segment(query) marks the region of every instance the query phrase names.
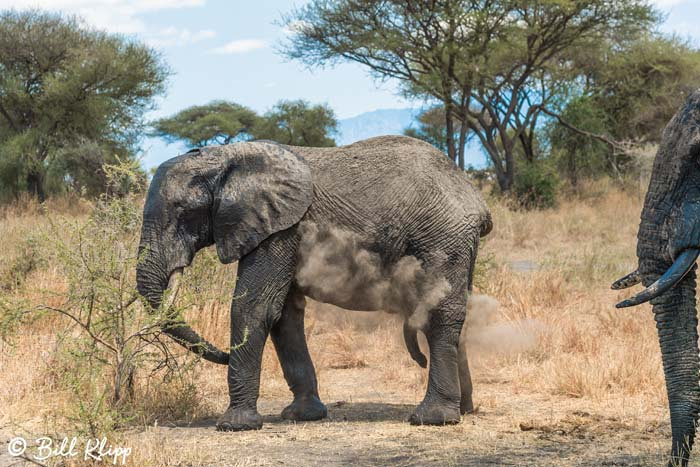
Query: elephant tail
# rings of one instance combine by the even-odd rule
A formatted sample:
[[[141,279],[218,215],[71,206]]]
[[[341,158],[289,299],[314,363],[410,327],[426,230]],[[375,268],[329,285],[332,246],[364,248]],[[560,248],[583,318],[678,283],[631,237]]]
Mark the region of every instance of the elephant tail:
[[[490,212],[487,210],[484,217],[481,225],[480,236],[481,237],[483,237],[487,235],[492,231],[493,225],[493,224]]]
[[[423,368],[427,368],[427,358],[421,351],[418,343],[417,334],[418,330],[408,325],[408,321],[404,321],[403,328],[404,341],[408,351],[413,360],[415,361]]]

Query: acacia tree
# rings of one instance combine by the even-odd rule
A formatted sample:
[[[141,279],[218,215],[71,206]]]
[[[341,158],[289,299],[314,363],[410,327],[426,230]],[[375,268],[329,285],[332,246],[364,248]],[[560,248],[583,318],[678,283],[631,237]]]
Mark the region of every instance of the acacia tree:
[[[586,86],[581,93],[591,97],[594,106],[600,109],[606,116],[605,122],[610,136],[620,141],[645,142],[660,142],[662,130],[689,94],[697,89],[700,70],[700,51],[678,37],[664,37],[652,34],[643,34],[626,43],[604,44],[598,54],[578,55],[579,67],[584,73]]]
[[[646,0],[543,0],[536,2],[525,0],[345,0],[334,2],[314,0],[306,6],[294,11],[285,18],[286,25],[295,32],[283,49],[283,54],[313,66],[346,60],[364,64],[379,78],[397,78],[407,94],[433,97],[444,105],[448,155],[457,162],[463,157],[464,144],[453,145],[455,117],[461,122],[459,134],[463,141],[469,129],[477,136],[492,162],[501,190],[506,191],[512,186],[515,170],[514,147],[519,143],[532,158],[534,133],[543,110],[557,98],[559,86],[567,80],[576,78],[570,57],[577,50],[593,43],[625,36],[640,29],[648,29],[658,18]],[[463,153],[455,153],[455,147]]]
[[[179,140],[183,141],[190,147],[201,147],[213,144],[227,144],[237,141],[250,139],[254,128],[259,124],[259,118],[253,110],[238,104],[224,101],[215,101],[205,105],[189,107],[170,117],[161,119],[153,123],[154,135],[159,136],[170,142]]]
[[[60,186],[76,181],[83,175],[70,169],[76,165],[66,162],[77,153],[86,154],[79,147],[87,144],[99,149],[92,152],[96,168],[115,160],[115,156],[133,157],[143,123],[143,113],[153,107],[153,98],[164,90],[168,70],[157,53],[143,45],[116,35],[111,35],[82,26],[76,18],[32,10],[19,12],[12,10],[0,12],[0,177],[5,195],[9,189],[15,195],[24,189],[43,201],[51,183]]]
[[[280,101],[268,112],[264,116],[259,125],[253,132],[256,139],[269,139],[280,143],[301,146],[331,147],[336,145],[332,136],[337,132],[337,121],[333,111],[326,105],[313,105],[303,100],[295,100],[293,101]]]
[[[572,57],[582,74],[558,113],[544,111],[555,117],[548,125],[547,133],[552,155],[556,158],[562,172],[574,187],[581,176],[591,177],[601,173],[618,177],[624,172],[626,164],[634,160],[635,145],[659,142],[664,127],[688,94],[697,88],[697,76],[700,71],[700,52],[678,37],[665,37],[654,34],[644,33],[623,42],[594,44]]]

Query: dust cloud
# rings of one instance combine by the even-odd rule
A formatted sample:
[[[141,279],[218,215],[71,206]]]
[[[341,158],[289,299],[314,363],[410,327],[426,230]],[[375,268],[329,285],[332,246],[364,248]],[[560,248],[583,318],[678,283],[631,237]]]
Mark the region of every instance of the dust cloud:
[[[534,348],[537,344],[538,337],[544,328],[543,323],[534,319],[529,319],[504,321],[499,309],[499,302],[494,298],[486,295],[474,294],[468,299],[467,319],[460,340],[460,345],[465,345],[469,348],[489,353],[504,354],[513,354],[525,352]]]
[[[353,310],[382,310],[403,315],[412,327],[421,327],[427,322],[429,314],[452,289],[445,277],[437,277],[426,272],[421,261],[413,256],[405,256],[392,265],[385,265],[379,255],[364,248],[360,236],[354,233],[334,228],[321,228],[312,222],[301,223],[300,264],[296,278],[300,286],[308,291],[315,299]],[[431,262],[437,264],[444,259],[435,257]]]

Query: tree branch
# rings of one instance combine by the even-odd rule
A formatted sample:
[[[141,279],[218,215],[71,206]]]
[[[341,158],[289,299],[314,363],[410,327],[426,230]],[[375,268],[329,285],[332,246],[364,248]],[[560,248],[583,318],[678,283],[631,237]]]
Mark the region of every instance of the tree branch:
[[[563,118],[558,114],[544,107],[540,107],[540,111],[552,117],[556,118],[559,123],[566,128],[578,134],[600,141],[621,152],[629,155],[631,152],[628,146],[607,136],[594,133],[580,129]]]

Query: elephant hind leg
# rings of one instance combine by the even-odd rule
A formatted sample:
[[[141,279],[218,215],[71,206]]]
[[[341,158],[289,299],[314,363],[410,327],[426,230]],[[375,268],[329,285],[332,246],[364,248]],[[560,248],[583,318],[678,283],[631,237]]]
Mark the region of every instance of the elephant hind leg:
[[[474,412],[474,407],[472,397],[473,388],[468,361],[466,348],[466,344],[461,342],[458,348],[458,367],[460,387],[461,396],[460,403],[460,413],[463,414]]]
[[[471,413],[474,412],[474,407],[472,397],[473,388],[469,366],[466,342],[467,323],[465,318],[465,323],[461,330],[460,341],[458,351],[458,365],[461,396],[460,405],[460,410],[461,414]],[[472,295],[473,278],[476,258],[476,250],[472,256],[468,276],[468,284],[467,282],[468,298]]]
[[[280,318],[271,330],[271,336],[286,380],[294,396],[293,402],[283,410],[282,415],[284,419],[299,421],[309,421],[321,419],[327,417],[327,410],[319,397],[315,370],[307,347],[304,330],[304,320],[305,296],[293,285],[287,296]]]
[[[416,425],[442,425],[460,423],[460,412],[461,392],[458,365],[459,337],[465,314],[465,307],[463,302],[442,306],[431,311],[429,322],[426,328],[426,335],[430,349],[430,361],[428,385],[426,395],[409,419],[410,423]]]

